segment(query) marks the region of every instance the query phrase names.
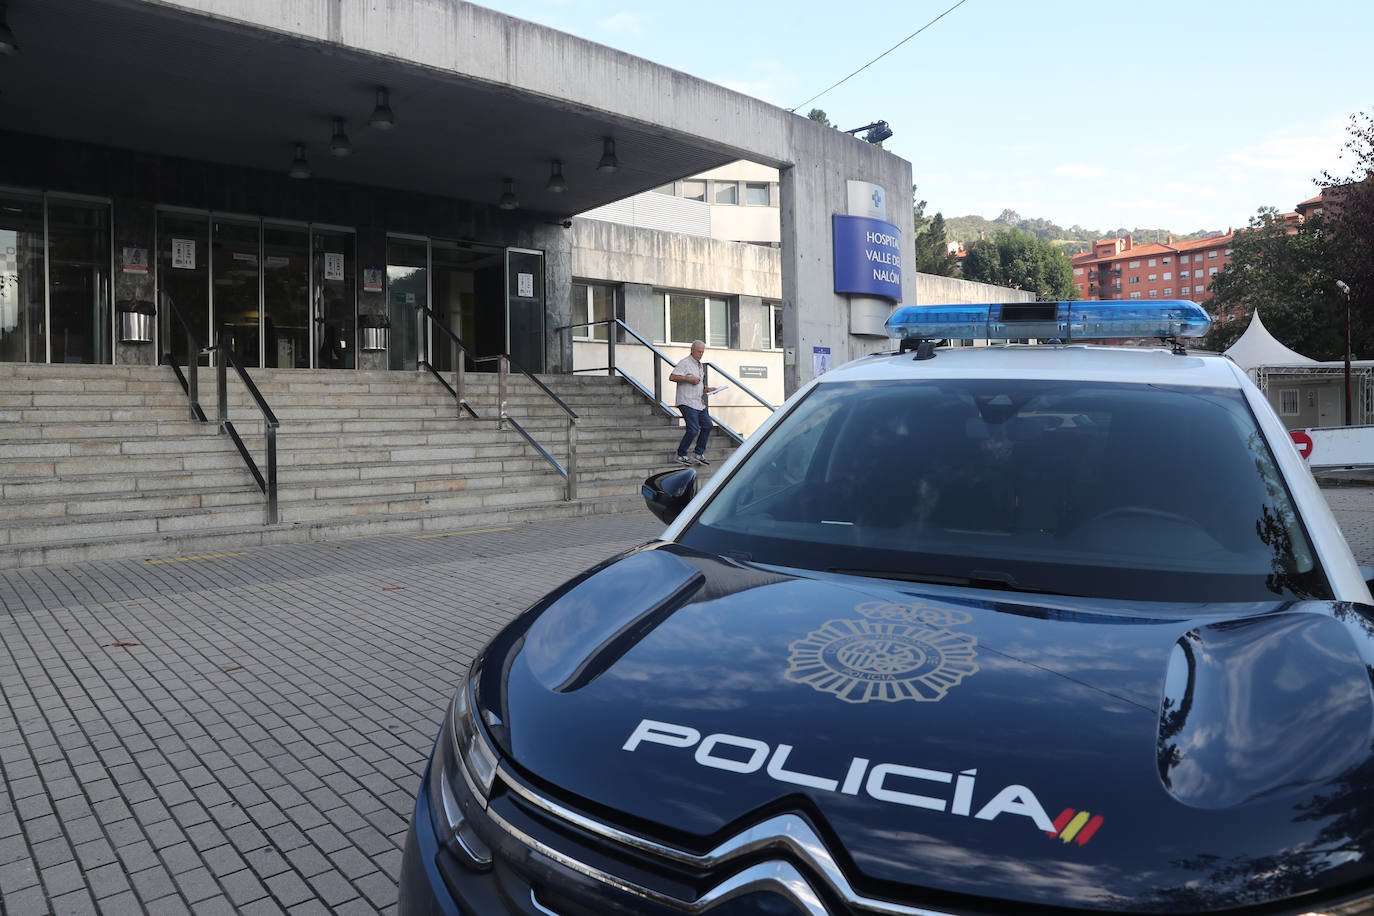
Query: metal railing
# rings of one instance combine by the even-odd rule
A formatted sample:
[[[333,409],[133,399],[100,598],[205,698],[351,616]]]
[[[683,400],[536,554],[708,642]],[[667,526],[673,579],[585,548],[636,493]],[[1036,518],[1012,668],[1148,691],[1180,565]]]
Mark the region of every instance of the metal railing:
[[[455,398],[460,419],[464,412],[476,419],[482,419],[466,399],[465,363],[468,359],[475,365],[496,362],[498,379],[498,429],[504,429],[507,424],[524,438],[565,480],[565,497],[569,502],[577,499],[578,484],[577,431],[578,415],[543,382],[525,369],[509,353],[480,357],[471,352],[452,329],[445,325],[428,306],[417,302],[414,307],[427,318],[431,325],[447,335],[455,382],[451,386],[438,369],[424,360],[419,361]],[[546,395],[563,411],[566,421],[567,464],[562,464],[508,412],[508,378],[512,367],[523,375]]]
[[[666,364],[670,371],[677,363],[618,318],[564,325],[555,331],[571,333],[574,329],[607,326],[607,365],[574,370],[578,372],[605,371],[611,376],[619,375],[670,417],[680,420],[680,413],[666,403],[663,397],[663,376],[661,363]],[[652,391],[618,364],[616,360],[617,343],[615,331],[617,327],[652,354]],[[713,371],[720,374],[770,412],[774,412],[777,408],[714,362],[703,363],[705,375],[702,380],[704,390],[710,388],[709,375]],[[743,435],[713,415],[711,421],[738,444],[743,442]],[[570,339],[566,350],[572,350]]]
[[[216,361],[217,381],[217,421],[221,431],[229,435],[266,499],[266,524],[276,524],[279,520],[278,501],[276,436],[280,424],[261,393],[233,354],[231,348],[222,341],[211,347],[203,348],[170,298],[163,298],[163,304],[185,333],[187,371],[184,375],[170,345],[162,355],[162,362],[171,367],[188,397],[192,419],[202,422],[209,421],[199,401],[198,368],[200,356],[217,352],[222,357]],[[227,366],[231,363],[263,415],[265,430],[264,438],[266,474],[261,471],[228,416],[227,385]]]

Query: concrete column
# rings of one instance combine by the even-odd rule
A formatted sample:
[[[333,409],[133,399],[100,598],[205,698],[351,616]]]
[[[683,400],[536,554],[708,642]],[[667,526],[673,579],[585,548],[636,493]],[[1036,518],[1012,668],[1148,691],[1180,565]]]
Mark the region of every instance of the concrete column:
[[[115,302],[155,301],[154,267],[156,259],[155,238],[155,211],[152,202],[116,197],[113,206],[113,223],[115,231],[115,270],[113,285]],[[115,342],[114,363],[121,365],[155,365],[158,361],[158,354],[164,343],[161,338],[162,315],[154,316],[154,342],[125,344],[119,341],[119,316],[117,312],[114,317],[113,331]],[[132,249],[131,255],[140,256],[147,268],[143,271],[126,271],[125,248]]]
[[[389,350],[375,351],[364,351],[361,347],[363,315],[387,315],[385,269],[387,257],[385,229],[373,227],[359,227],[356,238],[358,272],[357,282],[358,296],[357,312],[359,317],[358,347],[356,364],[359,370],[379,370],[389,368]],[[366,278],[371,270],[380,271],[381,289],[370,292],[365,289]],[[388,333],[389,346],[394,345]]]

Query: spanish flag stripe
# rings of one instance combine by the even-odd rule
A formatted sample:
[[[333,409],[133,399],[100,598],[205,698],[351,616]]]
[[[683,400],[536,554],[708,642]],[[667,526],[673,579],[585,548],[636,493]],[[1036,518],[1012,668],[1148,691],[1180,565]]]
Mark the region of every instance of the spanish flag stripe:
[[[1103,823],[1103,816],[1094,816],[1082,830],[1077,834],[1076,841],[1080,846],[1086,844],[1094,835]]]
[[[1047,836],[1056,837],[1074,815],[1076,810],[1069,808],[1065,808],[1060,814],[1053,823],[1054,830],[1047,832]]]
[[[1090,812],[1084,811],[1080,811],[1072,820],[1066,828],[1061,832],[1060,837],[1064,843],[1071,842],[1091,817]]]

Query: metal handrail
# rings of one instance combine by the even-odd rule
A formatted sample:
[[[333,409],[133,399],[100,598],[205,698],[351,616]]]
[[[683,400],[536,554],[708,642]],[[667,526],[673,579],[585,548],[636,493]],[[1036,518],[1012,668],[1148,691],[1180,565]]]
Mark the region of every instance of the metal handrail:
[[[677,365],[672,359],[618,318],[612,318],[595,321],[570,324],[555,329],[555,333],[604,325],[608,326],[607,343],[608,365],[592,371],[606,370],[608,375],[619,375],[624,378],[639,392],[650,399],[669,416],[675,419],[680,418],[680,414],[669,406],[662,397],[662,379],[658,359],[668,364],[670,368]],[[613,330],[614,326],[621,328],[636,341],[648,349],[655,358],[652,369],[654,389],[651,394],[644,386],[615,363],[616,334]],[[702,365],[705,371],[715,370],[772,413],[777,408],[715,363],[709,362]],[[742,444],[744,436],[716,417],[712,417],[712,422],[738,443]],[[703,387],[708,387],[703,377]]]
[[[276,524],[278,520],[278,501],[276,435],[280,424],[261,393],[225,343],[221,342],[212,347],[202,348],[182,314],[169,297],[163,297],[163,303],[185,332],[188,370],[184,375],[169,346],[163,353],[161,360],[172,368],[189,399],[192,419],[202,422],[209,422],[198,398],[198,368],[200,355],[218,352],[224,357],[217,361],[217,420],[221,430],[230,436],[259,488],[267,498],[267,524]],[[264,416],[267,472],[265,477],[249,453],[242,439],[228,418],[226,363],[231,363]]]
[[[218,418],[220,428],[230,436],[247,465],[259,488],[267,498],[267,525],[276,524],[278,520],[277,453],[276,444],[279,421],[257,387],[234,355],[230,346],[221,340],[214,348],[221,357],[217,362]],[[227,385],[227,369],[229,365],[233,367],[263,415],[265,435],[264,447],[267,470],[265,478],[228,416]]]
[[[464,356],[470,358],[474,364],[496,362],[498,370],[498,429],[504,429],[507,423],[533,447],[565,480],[565,499],[571,502],[577,498],[577,424],[580,417],[545,384],[525,369],[508,353],[479,357],[466,347],[454,331],[438,320],[438,316],[426,305],[417,302],[414,307],[425,314],[433,325],[441,329],[449,338],[455,381],[452,387],[432,365],[421,361],[455,398],[458,404],[460,418],[464,410],[474,418],[481,419],[464,397]],[[509,372],[511,366],[529,379],[564,411],[567,421],[567,466],[563,465],[516,420],[509,414],[507,393]]]
[[[188,359],[188,372],[184,375],[172,353],[169,345],[162,355],[163,363],[171,367],[189,400],[191,418],[200,422],[209,422],[199,402],[198,395],[198,375],[197,371],[199,356],[207,351],[202,348],[182,315],[169,296],[163,296],[163,304],[169,308],[169,313],[181,326],[185,334]]]

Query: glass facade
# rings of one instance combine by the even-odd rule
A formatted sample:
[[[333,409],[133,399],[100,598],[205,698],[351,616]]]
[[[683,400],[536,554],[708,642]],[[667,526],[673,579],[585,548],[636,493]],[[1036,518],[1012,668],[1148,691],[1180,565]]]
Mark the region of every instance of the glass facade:
[[[0,361],[47,362],[46,281],[43,204],[41,199],[2,195],[0,199]]]

